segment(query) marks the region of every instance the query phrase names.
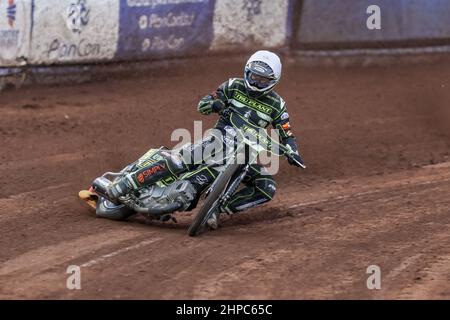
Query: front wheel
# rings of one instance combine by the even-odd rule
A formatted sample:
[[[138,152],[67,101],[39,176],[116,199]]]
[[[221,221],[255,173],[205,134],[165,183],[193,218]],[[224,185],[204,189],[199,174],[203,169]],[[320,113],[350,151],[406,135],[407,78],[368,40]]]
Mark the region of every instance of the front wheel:
[[[231,164],[226,169],[218,178],[214,184],[214,187],[208,195],[203,206],[199,211],[194,220],[190,226],[188,232],[191,237],[197,236],[200,232],[208,219],[214,211],[218,209],[220,197],[227,186],[230,180],[240,166],[239,164]]]

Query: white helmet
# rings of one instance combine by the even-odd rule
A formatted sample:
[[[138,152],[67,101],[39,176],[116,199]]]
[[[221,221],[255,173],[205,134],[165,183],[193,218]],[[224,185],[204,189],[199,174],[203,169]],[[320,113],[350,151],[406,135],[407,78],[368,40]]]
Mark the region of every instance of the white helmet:
[[[250,57],[245,67],[244,78],[246,87],[250,95],[255,96],[262,96],[267,94],[273,90],[281,78],[282,66],[280,58],[273,52],[261,50],[263,51],[258,51]]]

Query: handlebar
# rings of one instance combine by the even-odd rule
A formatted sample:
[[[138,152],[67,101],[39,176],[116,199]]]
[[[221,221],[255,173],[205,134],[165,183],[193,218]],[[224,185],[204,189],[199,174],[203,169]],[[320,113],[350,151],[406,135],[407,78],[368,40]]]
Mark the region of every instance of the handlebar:
[[[288,158],[290,159],[297,164],[300,168],[305,169],[307,168],[306,165],[305,165],[297,160],[291,155],[293,154],[287,153],[283,154]]]

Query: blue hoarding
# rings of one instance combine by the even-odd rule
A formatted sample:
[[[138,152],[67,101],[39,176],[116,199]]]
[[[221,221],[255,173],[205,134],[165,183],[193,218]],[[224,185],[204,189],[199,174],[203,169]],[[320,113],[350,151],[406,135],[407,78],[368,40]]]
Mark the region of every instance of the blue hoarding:
[[[120,6],[119,31],[119,41],[116,55],[116,59],[133,59],[174,57],[188,54],[200,53],[208,49],[213,39],[213,19],[215,0],[121,0]]]
[[[304,0],[298,36],[299,43],[341,43],[383,41],[432,40],[450,38],[450,0],[333,0]],[[381,30],[369,30],[365,24],[370,15],[366,12],[370,5],[376,5],[380,7]]]

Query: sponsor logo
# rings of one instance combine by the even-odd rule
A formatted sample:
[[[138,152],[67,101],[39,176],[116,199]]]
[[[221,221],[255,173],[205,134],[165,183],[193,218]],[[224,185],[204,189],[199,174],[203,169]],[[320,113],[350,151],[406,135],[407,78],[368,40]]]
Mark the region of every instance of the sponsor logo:
[[[139,19],[139,29],[155,29],[166,28],[183,27],[187,27],[192,26],[195,19],[195,15],[182,12],[180,14],[176,14],[169,12],[168,14],[163,16],[158,14],[142,15]]]
[[[0,51],[5,50],[6,56],[19,56],[18,52],[21,33],[20,26],[17,25],[17,19],[16,21],[18,15],[22,16],[23,10],[21,4],[16,3],[16,0],[6,0],[6,10],[0,13],[0,20],[3,20],[4,16],[8,26],[4,29],[0,29]],[[1,4],[3,0],[0,0]]]
[[[203,174],[201,175],[195,177],[197,178],[195,178],[198,184],[202,186],[208,183],[209,179],[204,175]]]
[[[15,0],[8,0],[7,13],[7,17],[9,26],[13,29],[14,25],[16,18],[16,7]]]
[[[289,118],[289,114],[286,112],[285,112],[281,115],[280,120],[285,120]]]
[[[253,18],[256,16],[261,14],[261,10],[262,0],[244,0],[242,8],[245,10],[247,10],[247,20],[249,21],[253,21]]]
[[[191,4],[204,3],[210,0],[126,0],[128,7],[149,7],[154,8],[160,6],[174,4],[178,5],[183,4]]]
[[[146,170],[139,174],[137,178],[139,183],[144,183],[147,178],[151,176],[152,176],[158,172],[166,170],[164,165],[157,165],[153,167]]]
[[[67,9],[66,14],[66,25],[72,32],[77,33],[81,33],[82,29],[89,23],[89,18],[90,10],[87,5],[87,0],[77,0],[76,2],[72,2]]]
[[[258,132],[259,131],[251,127],[244,125],[242,128],[243,132],[247,134],[251,137],[252,137],[256,138],[259,143],[260,144],[267,148],[270,148],[271,144],[271,143],[270,139],[269,139]]]
[[[247,111],[244,115],[245,118],[249,119],[251,116],[251,111]]]
[[[259,120],[258,124],[259,126],[264,128],[268,126],[269,123],[268,122],[263,120]]]
[[[282,127],[284,130],[288,130],[291,129],[290,123],[288,122],[284,124],[283,123]]]
[[[234,98],[238,101],[257,110],[266,114],[270,114],[272,112],[272,108],[271,108],[260,103],[238,92],[237,91]]]
[[[146,38],[143,40],[141,48],[142,52],[152,51],[173,50],[177,50],[181,48],[185,43],[185,39],[181,37],[178,37],[173,34],[166,38],[159,36],[155,36],[151,38]]]
[[[84,37],[81,35],[90,22],[91,10],[87,0],[72,0],[71,4],[66,9],[63,14],[67,28],[74,33],[73,41],[66,42],[64,38],[55,38],[46,45],[41,47],[44,47],[43,56],[44,54],[48,60],[61,60],[87,58],[92,58],[100,56],[102,53],[103,46],[100,41],[93,42],[88,36]]]
[[[45,52],[48,58],[54,58],[59,59],[80,57],[80,58],[96,56],[101,53],[101,45],[96,43],[91,43],[84,39],[80,40],[77,44],[67,44],[62,42],[58,39],[54,39],[49,45],[48,51]]]

